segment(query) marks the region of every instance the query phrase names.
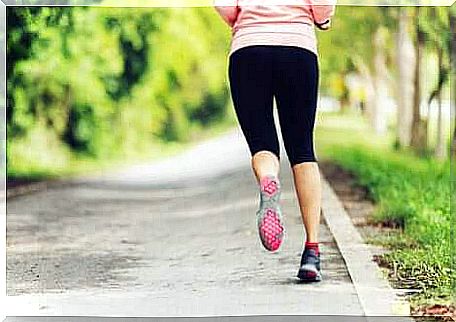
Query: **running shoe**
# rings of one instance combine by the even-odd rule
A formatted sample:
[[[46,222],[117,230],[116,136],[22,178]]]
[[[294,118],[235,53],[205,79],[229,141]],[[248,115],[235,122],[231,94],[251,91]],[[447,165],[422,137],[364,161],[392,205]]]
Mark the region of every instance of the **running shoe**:
[[[305,249],[302,255],[300,266],[297,276],[301,281],[308,282],[318,282],[322,280],[320,268],[320,254],[313,249]]]
[[[269,251],[273,252],[279,249],[284,237],[285,232],[280,206],[280,184],[279,180],[276,176],[270,175],[261,179],[260,186],[260,202],[259,209],[256,214],[257,216],[257,222],[260,239],[264,247]]]

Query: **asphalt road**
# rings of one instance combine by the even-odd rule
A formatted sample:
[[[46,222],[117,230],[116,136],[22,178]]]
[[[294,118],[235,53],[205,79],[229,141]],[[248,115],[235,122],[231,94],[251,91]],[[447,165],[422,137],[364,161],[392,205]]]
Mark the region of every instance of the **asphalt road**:
[[[257,233],[255,214],[259,199],[257,186],[251,169],[246,145],[237,130],[203,143],[177,156],[152,164],[146,164],[52,186],[44,190],[8,199],[7,207],[7,295],[13,298],[10,315],[21,310],[35,314],[93,315],[178,316],[266,314],[320,314],[361,315],[362,311],[356,292],[334,240],[325,224],[321,222],[321,237],[322,265],[324,281],[318,284],[301,284],[296,278],[304,237],[297,200],[293,187],[290,168],[284,154],[281,162],[282,204],[287,232],[286,240],[278,253],[269,253],[262,248]]]

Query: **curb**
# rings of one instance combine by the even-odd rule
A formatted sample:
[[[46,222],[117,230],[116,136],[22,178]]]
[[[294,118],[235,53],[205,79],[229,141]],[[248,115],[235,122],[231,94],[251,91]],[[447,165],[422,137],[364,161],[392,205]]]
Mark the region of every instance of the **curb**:
[[[337,245],[346,264],[350,276],[354,285],[362,308],[366,316],[374,317],[383,316],[394,316],[403,317],[399,321],[410,322],[414,321],[410,316],[410,304],[404,299],[399,297],[399,293],[391,287],[378,266],[373,260],[373,255],[368,245],[366,244],[354,225],[339,199],[323,175],[322,177],[322,198],[324,201],[322,205],[323,216],[329,229],[333,235]]]
[[[6,198],[8,199],[30,194],[31,193],[39,191],[44,191],[50,188],[58,186],[62,186],[70,183],[70,180],[58,179],[53,180],[47,180],[30,183],[23,184],[15,187],[10,188],[6,187]]]
[[[6,187],[6,194],[7,198],[10,198],[27,194],[33,192],[47,189],[48,185],[48,182],[44,181],[41,182],[29,183],[10,188]]]
[[[35,182],[22,184],[14,187],[9,187],[11,188],[6,187],[6,197],[8,201],[8,199],[30,194],[36,192],[44,191],[51,188],[60,187],[64,187],[69,186],[75,183],[77,183],[77,179],[73,178],[69,178],[63,179],[58,178],[56,179],[39,181]]]

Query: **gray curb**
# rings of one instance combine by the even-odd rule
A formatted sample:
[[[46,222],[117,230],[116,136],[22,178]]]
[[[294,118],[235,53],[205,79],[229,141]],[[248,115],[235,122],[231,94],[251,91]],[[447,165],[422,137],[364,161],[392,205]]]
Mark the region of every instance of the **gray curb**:
[[[410,313],[410,305],[406,300],[400,298],[398,292],[394,290],[383,276],[382,272],[373,259],[373,255],[369,248],[365,243],[344,208],[341,202],[329,184],[326,179],[322,178],[322,184],[323,188],[322,197],[324,201],[322,207],[323,215],[326,222],[337,243],[339,249],[345,261],[348,270],[358,295],[359,300],[366,316],[402,316],[401,321],[413,322],[413,319],[409,317]]]

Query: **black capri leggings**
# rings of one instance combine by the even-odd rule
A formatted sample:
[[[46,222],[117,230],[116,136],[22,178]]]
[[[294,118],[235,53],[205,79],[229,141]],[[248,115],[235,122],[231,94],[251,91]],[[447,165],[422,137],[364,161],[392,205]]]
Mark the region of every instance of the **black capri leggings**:
[[[319,66],[316,54],[306,49],[293,46],[265,45],[253,45],[241,48],[232,53],[229,59],[229,77],[231,93],[236,114],[242,131],[245,137],[252,156],[259,151],[266,150],[275,154],[280,161],[279,143],[273,116],[273,97],[276,101],[280,126],[287,155],[291,166],[305,162],[317,162],[314,150],[313,135],[315,121],[319,81]]]

